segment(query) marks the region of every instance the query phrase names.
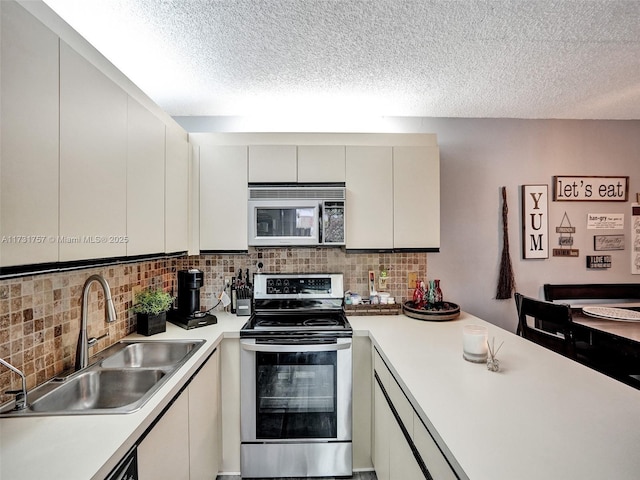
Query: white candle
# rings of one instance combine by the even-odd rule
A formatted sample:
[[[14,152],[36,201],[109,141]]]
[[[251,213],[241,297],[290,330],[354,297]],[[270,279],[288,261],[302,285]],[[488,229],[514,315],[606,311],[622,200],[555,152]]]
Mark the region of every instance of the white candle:
[[[463,328],[463,357],[468,361],[481,363],[482,362],[486,362],[488,353],[487,343],[488,331],[485,326],[475,325],[465,325]]]

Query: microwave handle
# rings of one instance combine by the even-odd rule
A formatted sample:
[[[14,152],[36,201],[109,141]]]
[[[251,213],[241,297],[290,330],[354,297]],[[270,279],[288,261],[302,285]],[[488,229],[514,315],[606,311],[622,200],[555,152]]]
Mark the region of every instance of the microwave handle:
[[[323,214],[324,203],[320,201],[318,209],[318,231],[319,239],[318,237],[319,244],[323,244],[325,235],[324,229]]]

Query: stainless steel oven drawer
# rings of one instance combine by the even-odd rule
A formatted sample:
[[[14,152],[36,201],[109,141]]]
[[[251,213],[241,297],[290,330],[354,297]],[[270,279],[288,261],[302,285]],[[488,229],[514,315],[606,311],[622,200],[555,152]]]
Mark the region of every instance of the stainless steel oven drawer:
[[[243,478],[304,477],[319,477],[352,476],[352,447],[350,442],[330,442],[325,443],[283,444],[241,444],[241,470]]]

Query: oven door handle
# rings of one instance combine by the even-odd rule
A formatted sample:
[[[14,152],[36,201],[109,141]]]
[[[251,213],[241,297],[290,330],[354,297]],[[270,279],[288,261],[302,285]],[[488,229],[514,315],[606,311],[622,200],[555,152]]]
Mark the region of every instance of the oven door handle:
[[[275,353],[318,352],[343,350],[351,348],[351,343],[325,344],[276,344],[278,345],[267,344],[241,343],[241,347],[249,351]]]

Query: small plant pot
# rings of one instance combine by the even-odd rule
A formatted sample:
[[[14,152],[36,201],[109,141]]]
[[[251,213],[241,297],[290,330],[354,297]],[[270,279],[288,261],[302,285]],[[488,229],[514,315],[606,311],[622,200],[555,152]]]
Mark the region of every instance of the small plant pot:
[[[152,315],[140,313],[137,313],[137,333],[147,336],[149,336],[166,331],[166,311],[156,315]]]

